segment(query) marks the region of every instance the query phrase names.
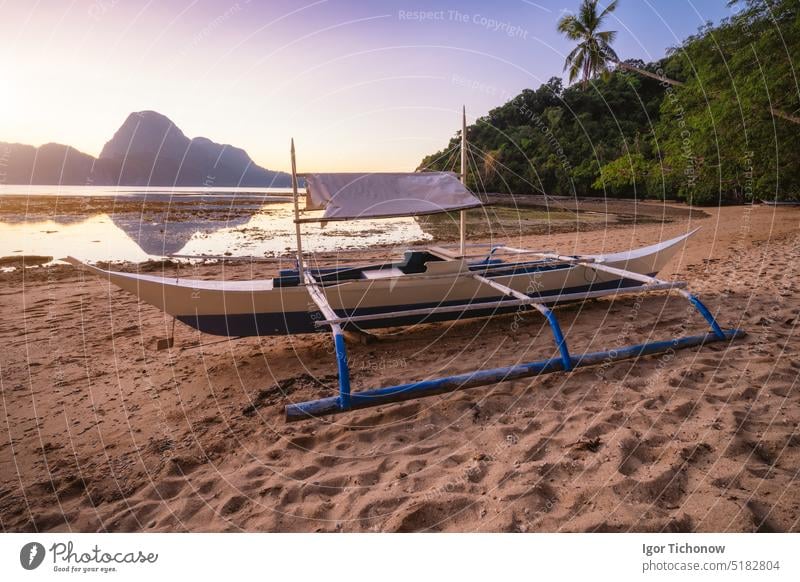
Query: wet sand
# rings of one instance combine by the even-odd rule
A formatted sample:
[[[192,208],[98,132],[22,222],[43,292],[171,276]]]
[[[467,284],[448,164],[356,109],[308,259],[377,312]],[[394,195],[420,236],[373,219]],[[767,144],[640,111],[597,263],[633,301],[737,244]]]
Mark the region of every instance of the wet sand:
[[[569,253],[615,251],[655,242],[703,226],[661,276],[686,279],[726,327],[746,328],[746,339],[616,364],[516,381],[292,425],[282,420],[285,403],[335,394],[335,364],[327,335],[218,341],[177,324],[174,349],[156,351],[156,339],[169,336],[172,321],[100,280],[66,266],[26,269],[0,275],[1,341],[0,528],[11,531],[800,531],[800,405],[797,327],[800,316],[800,208],[730,207],[672,218],[671,222],[625,225],[585,232],[523,237],[510,242]],[[376,344],[349,344],[355,390],[551,357],[553,340],[535,312],[514,325],[514,316],[382,331]],[[591,302],[558,310],[573,353],[704,331],[706,324],[679,299],[660,296]],[[269,274],[264,264],[225,266],[224,277],[251,278]],[[202,265],[191,268],[193,276],[220,277],[220,266]]]

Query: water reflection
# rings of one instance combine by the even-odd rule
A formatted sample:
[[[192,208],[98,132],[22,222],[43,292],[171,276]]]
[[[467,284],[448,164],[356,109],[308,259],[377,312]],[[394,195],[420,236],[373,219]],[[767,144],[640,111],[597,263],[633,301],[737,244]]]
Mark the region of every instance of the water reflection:
[[[292,199],[285,190],[157,188],[140,188],[0,186],[0,256],[40,255],[60,258],[69,255],[88,261],[142,261],[174,254],[192,255],[273,256],[286,254],[296,248]],[[450,213],[413,218],[332,222],[325,225],[303,224],[304,250],[322,252],[383,246],[403,247],[432,240],[454,240],[458,235],[459,213]],[[535,208],[518,209],[492,206],[467,212],[467,232],[471,239],[510,240],[524,233],[546,233],[559,224],[573,225],[574,214]],[[308,218],[321,212],[305,214]]]
[[[89,261],[142,261],[172,254],[200,255],[261,256],[281,255],[296,248],[292,203],[280,202],[260,205],[219,204],[219,201],[160,205],[114,203],[114,211],[82,213],[65,211],[62,198],[60,211],[50,214],[30,211],[0,214],[0,256],[27,255],[43,255],[58,258],[70,255]],[[413,218],[329,223],[325,226],[314,224],[303,224],[305,250],[318,252],[364,248],[377,245],[407,245],[431,239]]]
[[[0,256],[27,255],[38,255],[59,258],[69,255],[93,261],[124,260],[140,262],[149,259],[148,255],[141,247],[113,222],[107,214],[100,214],[67,223],[50,220],[7,222],[0,222]]]
[[[207,236],[223,229],[245,224],[250,218],[246,216],[238,216],[225,220],[194,220],[188,221],[170,220],[169,214],[155,218],[132,214],[114,214],[108,218],[122,231],[149,257],[159,257],[174,254],[182,254],[187,243],[196,236]]]

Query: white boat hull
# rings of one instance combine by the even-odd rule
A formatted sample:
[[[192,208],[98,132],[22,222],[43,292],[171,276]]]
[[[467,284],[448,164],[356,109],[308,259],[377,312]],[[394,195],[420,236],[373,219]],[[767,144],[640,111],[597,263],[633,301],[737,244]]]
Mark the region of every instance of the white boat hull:
[[[531,297],[555,297],[603,290],[637,286],[642,283],[579,265],[544,260],[518,263],[469,264],[462,260],[434,260],[426,262],[420,272],[404,274],[395,266],[389,265],[352,269],[361,278],[334,280],[338,275],[317,276],[329,304],[340,317],[378,314],[440,306],[463,305],[507,299],[494,289],[473,278],[477,273]],[[290,275],[279,278],[247,281],[206,281],[107,271],[69,258],[68,261],[108,279],[112,283],[185,323],[206,333],[225,336],[279,335],[327,331],[314,325],[321,317],[305,286],[297,283]],[[656,275],[677,251],[690,234],[632,251],[592,257],[606,265],[644,275]],[[371,320],[358,324],[362,328],[377,328],[468,317],[478,317],[510,311],[494,307],[490,309]]]

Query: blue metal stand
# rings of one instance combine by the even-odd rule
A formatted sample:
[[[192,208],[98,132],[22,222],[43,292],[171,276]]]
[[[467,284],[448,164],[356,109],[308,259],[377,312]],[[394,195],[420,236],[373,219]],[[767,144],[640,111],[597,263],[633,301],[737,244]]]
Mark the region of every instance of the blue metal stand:
[[[298,421],[333,414],[392,403],[464,389],[550,373],[564,370],[563,361],[560,357],[547,360],[508,367],[477,371],[460,375],[354,393],[350,395],[350,408],[341,408],[339,396],[289,405],[285,407],[286,421]],[[576,358],[572,365],[575,368],[628,359],[742,337],[746,332],[737,329],[724,332],[722,339],[713,333],[631,346],[615,350],[584,354]]]
[[[339,325],[333,323],[332,328],[339,375],[339,396],[287,405],[285,411],[287,422],[296,421],[370,407],[469,388],[560,371],[569,371],[575,368],[623,360],[722,341],[728,341],[744,336],[745,332],[739,329],[723,330],[706,306],[695,296],[681,289],[681,293],[691,303],[709,324],[712,331],[706,334],[645,343],[611,350],[584,354],[574,358],[571,356],[556,316],[551,310],[539,303],[530,304],[545,316],[551,328],[561,357],[508,367],[474,371],[470,373],[359,392],[351,393],[350,379],[345,340]]]
[[[681,294],[685,296],[689,301],[707,321],[711,327],[713,332],[721,339],[724,339],[724,332],[708,309],[697,297],[686,291],[682,291]]]
[[[334,330],[334,341],[339,380],[339,388],[338,405],[344,410],[351,408],[351,392],[349,366],[347,360],[347,356],[345,339],[341,329]]]
[[[569,352],[566,342],[555,314],[549,309],[541,305],[541,311],[545,316],[551,328],[556,344],[561,356],[562,368],[565,371],[570,371],[573,367],[572,359]]]

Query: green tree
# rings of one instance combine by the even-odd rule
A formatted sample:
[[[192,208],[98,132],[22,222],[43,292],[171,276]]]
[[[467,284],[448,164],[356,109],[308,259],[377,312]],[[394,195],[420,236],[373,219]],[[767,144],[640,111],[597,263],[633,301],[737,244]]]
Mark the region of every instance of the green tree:
[[[620,157],[605,165],[600,170],[600,174],[591,186],[595,189],[610,192],[615,195],[632,196],[644,196],[646,192],[646,183],[651,170],[651,164],[641,153],[637,152]]]
[[[471,148],[469,184],[477,190],[521,195],[540,193],[567,196],[595,196],[599,188],[609,196],[680,198],[694,204],[720,204],[762,199],[800,199],[800,151],[794,118],[800,117],[800,3],[795,0],[742,0],[735,15],[714,26],[706,25],[656,63],[634,62],[635,69],[658,71],[687,81],[681,85],[664,85],[659,76],[632,74],[622,67],[602,75],[595,70],[591,88],[579,82],[565,88],[557,77],[535,89],[526,89],[509,101],[493,109],[466,130]],[[445,149],[424,159],[422,168],[458,170],[458,134]],[[602,22],[593,29],[603,31]]]
[[[584,88],[589,80],[608,72],[611,64],[672,85],[681,85],[682,83],[635,66],[629,62],[622,62],[611,46],[617,36],[617,31],[601,31],[604,21],[618,6],[618,0],[614,0],[599,13],[598,0],[583,0],[576,15],[565,15],[558,23],[558,31],[562,33],[570,40],[580,42],[566,57],[564,69],[569,71],[569,81],[572,82],[581,77]]]
[[[742,11],[715,27],[704,29],[684,42],[671,58],[675,65],[692,72],[685,86],[667,92],[662,104],[656,130],[664,173],[675,183],[677,196],[697,204],[749,201],[755,199],[796,198],[800,192],[800,154],[796,145],[796,124],[790,117],[800,109],[796,72],[800,53],[800,5],[794,0],[745,1]]]

